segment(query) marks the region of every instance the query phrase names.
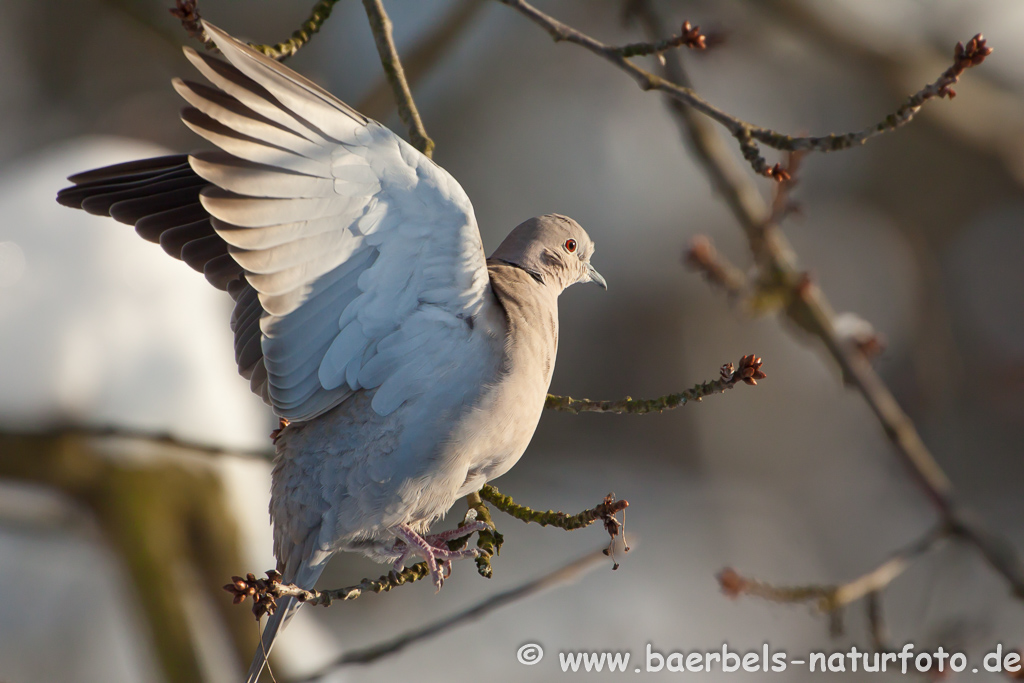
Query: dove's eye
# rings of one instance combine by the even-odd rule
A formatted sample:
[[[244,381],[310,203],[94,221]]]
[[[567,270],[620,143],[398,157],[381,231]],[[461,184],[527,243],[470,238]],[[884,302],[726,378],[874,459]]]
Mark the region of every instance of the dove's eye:
[[[576,252],[577,247],[577,242],[573,239],[569,238],[564,244],[564,248],[570,253]]]

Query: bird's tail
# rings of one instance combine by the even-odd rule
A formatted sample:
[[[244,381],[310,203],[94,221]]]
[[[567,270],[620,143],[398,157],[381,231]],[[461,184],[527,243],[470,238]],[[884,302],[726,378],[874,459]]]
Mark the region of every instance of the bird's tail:
[[[256,683],[266,663],[274,642],[279,632],[294,615],[302,604],[293,597],[286,597],[277,601],[277,609],[269,618],[263,632],[247,675],[246,683]],[[318,553],[313,559],[300,561],[295,572],[286,571],[283,580],[287,583],[292,583],[307,590],[312,589],[326,565],[329,554],[322,556]]]

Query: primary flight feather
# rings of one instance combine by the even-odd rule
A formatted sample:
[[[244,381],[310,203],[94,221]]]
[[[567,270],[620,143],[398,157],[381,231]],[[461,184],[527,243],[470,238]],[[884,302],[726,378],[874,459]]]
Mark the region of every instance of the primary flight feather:
[[[284,581],[312,589],[330,556],[343,549],[401,565],[411,557],[423,557],[438,588],[450,559],[475,555],[476,549],[450,552],[444,542],[453,532],[428,536],[429,527],[459,499],[509,470],[525,451],[539,420],[553,370],[558,337],[557,296],[572,283],[605,281],[590,264],[594,244],[575,220],[550,214],[522,222],[486,260],[472,206],[463,189],[448,173],[378,122],[368,119],[305,78],[207,23],[203,24],[227,62],[185,49],[186,56],[213,87],[175,78],[174,87],[191,106],[182,112],[182,121],[219,150],[131,162],[70,176],[75,185],[59,192],[58,202],[135,225],[138,233],[201,272],[236,301],[231,319],[238,370],[278,416],[290,421],[277,438],[270,509],[278,567]],[[275,636],[298,605],[285,598],[268,622],[247,680],[257,680]]]

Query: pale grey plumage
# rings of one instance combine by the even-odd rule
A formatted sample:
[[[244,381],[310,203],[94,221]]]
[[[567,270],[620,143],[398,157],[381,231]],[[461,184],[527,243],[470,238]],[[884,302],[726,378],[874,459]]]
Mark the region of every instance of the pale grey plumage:
[[[311,589],[331,555],[342,550],[363,552],[379,560],[397,560],[459,499],[509,470],[524,453],[539,420],[554,367],[558,338],[557,297],[571,283],[605,281],[590,264],[594,244],[575,220],[550,214],[520,223],[486,262],[471,203],[454,178],[381,125],[359,114],[311,82],[206,23],[227,63],[185,49],[187,57],[215,87],[175,79],[174,86],[192,106],[181,115],[187,125],[221,149],[192,155],[136,162],[72,176],[77,185],[61,192],[58,201],[134,223],[139,232],[198,269],[236,300],[231,322],[239,371],[279,415],[292,421],[278,437],[270,509],[274,527],[274,549],[284,580]],[[268,622],[248,678],[257,679],[276,634],[298,606],[285,599]],[[444,548],[420,547],[433,569]]]

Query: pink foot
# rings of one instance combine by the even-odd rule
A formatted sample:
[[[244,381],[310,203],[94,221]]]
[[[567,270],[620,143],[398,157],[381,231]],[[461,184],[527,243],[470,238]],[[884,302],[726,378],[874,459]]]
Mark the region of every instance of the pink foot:
[[[458,539],[488,528],[484,522],[474,522],[465,526],[425,537],[419,535],[406,524],[400,524],[393,528],[398,540],[395,550],[401,554],[392,567],[398,573],[404,568],[406,560],[413,555],[425,559],[437,592],[441,589],[444,579],[451,574],[451,560],[468,557],[477,557],[483,552],[476,548],[466,548],[455,551],[449,550],[445,544],[451,540]]]

